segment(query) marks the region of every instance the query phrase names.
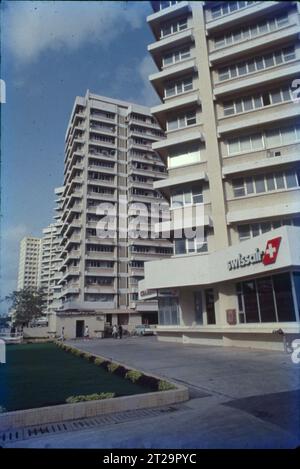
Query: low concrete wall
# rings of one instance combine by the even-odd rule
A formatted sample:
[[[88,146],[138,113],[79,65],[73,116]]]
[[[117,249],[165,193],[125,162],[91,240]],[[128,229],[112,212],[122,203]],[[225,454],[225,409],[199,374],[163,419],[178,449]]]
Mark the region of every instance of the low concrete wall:
[[[45,338],[49,338],[50,333],[49,331],[49,327],[47,326],[43,326],[39,327],[24,327],[23,330],[23,335],[24,339],[32,339]]]
[[[90,401],[73,404],[66,404],[4,413],[0,415],[0,431],[6,431],[15,428],[19,428],[27,426],[40,425],[51,423],[85,418],[100,415],[131,410],[155,407],[168,405],[185,401],[189,399],[188,389],[182,386],[177,386],[177,389],[165,391],[154,392],[145,394],[133,395],[95,401]]]

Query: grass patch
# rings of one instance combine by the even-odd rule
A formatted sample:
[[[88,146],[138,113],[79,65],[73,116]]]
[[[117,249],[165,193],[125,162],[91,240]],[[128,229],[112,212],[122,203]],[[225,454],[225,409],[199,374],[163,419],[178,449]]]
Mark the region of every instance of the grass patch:
[[[71,348],[64,344],[60,347],[53,343],[41,343],[37,344],[16,344],[7,346],[7,363],[0,366],[0,406],[10,411],[40,407],[65,403],[70,396],[86,395],[106,393],[113,393],[117,396],[130,395],[151,392],[153,388],[143,383],[134,383],[120,376],[117,369],[114,373],[109,373],[102,365],[110,362],[97,358],[92,362],[81,357],[83,352],[78,351],[71,353],[66,353]]]

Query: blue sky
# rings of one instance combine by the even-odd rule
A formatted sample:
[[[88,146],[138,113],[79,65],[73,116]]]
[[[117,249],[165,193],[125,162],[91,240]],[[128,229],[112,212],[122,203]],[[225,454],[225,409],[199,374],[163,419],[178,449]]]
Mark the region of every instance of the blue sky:
[[[64,135],[75,96],[84,95],[87,89],[99,94],[152,106],[158,100],[148,81],[148,75],[156,69],[147,51],[147,45],[154,40],[145,18],[151,12],[149,1],[126,2],[122,1],[103,2],[93,1],[3,1],[1,5],[1,77],[6,83],[6,104],[1,105],[1,291],[1,298],[16,288],[19,241],[26,235],[41,235],[41,230],[52,221],[54,201],[53,188],[62,185],[63,167]],[[0,311],[5,312],[7,308],[3,303]]]

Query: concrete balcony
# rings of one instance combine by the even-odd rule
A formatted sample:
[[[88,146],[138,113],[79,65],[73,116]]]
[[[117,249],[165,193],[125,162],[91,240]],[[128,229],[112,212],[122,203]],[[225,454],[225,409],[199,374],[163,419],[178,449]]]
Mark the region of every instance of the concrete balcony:
[[[271,67],[257,72],[227,80],[214,83],[214,94],[217,98],[230,95],[236,93],[237,87],[240,92],[241,91],[260,88],[265,84],[275,84],[287,78],[291,78],[299,76],[299,71],[300,61],[296,59],[287,63]]]
[[[209,227],[213,226],[213,223],[211,215],[211,206],[210,202],[205,204],[198,204],[198,208],[194,205],[187,206],[170,210],[170,220],[155,224],[155,233],[166,233],[166,238],[169,237],[168,233],[171,233],[177,230],[188,228],[209,226]]]
[[[228,58],[233,60],[241,58],[253,50],[256,54],[258,51],[271,46],[275,47],[280,46],[285,39],[292,39],[297,37],[299,33],[299,25],[295,22],[277,30],[270,32],[251,38],[247,38],[246,40],[223,47],[210,52],[209,59],[212,66],[224,62],[228,62]]]
[[[262,108],[235,115],[222,118],[218,120],[219,124],[217,128],[218,134],[221,135],[253,127],[258,130],[259,126],[266,124],[293,118],[298,118],[300,114],[300,103],[295,103],[292,101],[281,103],[263,107]]]
[[[281,8],[280,2],[274,1],[261,1],[250,5],[220,17],[213,19],[207,19],[206,25],[207,33],[216,32],[225,28],[229,28],[244,22],[249,21],[260,15],[261,15],[262,11],[266,15],[277,10]]]
[[[180,15],[188,14],[191,10],[190,2],[186,1],[181,1],[167,8],[164,8],[147,16],[147,21],[151,28],[154,34],[158,38],[159,36],[159,26],[161,21],[169,21],[176,17]]]
[[[90,149],[88,155],[90,157],[99,161],[105,161],[112,162],[116,162],[116,154],[113,155],[109,154],[109,149],[105,152],[95,151],[97,150]]]
[[[261,151],[258,158],[256,158],[256,154],[249,158],[246,155],[246,160],[242,158],[238,158],[236,162],[234,157],[222,160],[227,164],[223,168],[222,172],[224,177],[238,174],[242,174],[264,168],[276,168],[300,162],[300,156],[299,151],[296,150],[297,146],[300,150],[300,144],[296,145],[289,145],[284,147],[280,147],[264,151],[265,158]],[[278,156],[274,155],[278,152]]]
[[[84,291],[86,293],[109,293],[113,294],[117,292],[116,291],[113,285],[98,285],[90,284],[92,285],[85,286]]]
[[[114,168],[109,167],[101,166],[90,163],[89,162],[88,169],[89,170],[94,170],[92,171],[108,174],[115,175],[117,174],[117,170],[113,167]]]
[[[151,109],[152,114],[156,117],[162,127],[165,128],[166,126],[166,122],[167,114],[171,111],[175,111],[173,110],[179,111],[185,108],[185,107],[200,106],[201,102],[200,97],[198,93],[193,91],[190,91],[171,98],[167,98],[164,103],[156,106]]]
[[[170,198],[170,189],[180,185],[192,183],[198,181],[204,181],[202,182],[208,181],[207,173],[203,171],[199,172],[195,171],[191,171],[190,174],[182,174],[175,176],[170,176],[163,180],[158,181],[154,182],[153,187],[156,190],[158,190],[164,194],[168,198]]]
[[[90,124],[89,131],[89,132],[94,133],[101,135],[112,136],[116,136],[116,126],[112,126],[111,128],[99,126],[91,126]]]
[[[116,245],[116,238],[102,238],[99,236],[97,236],[87,235],[86,240],[86,242],[93,243],[91,244],[106,245]]]
[[[192,74],[197,72],[197,68],[195,59],[189,59],[182,62],[177,63],[177,64],[164,69],[161,71],[156,73],[149,76],[149,80],[161,98],[163,98],[164,94],[164,84],[166,80],[176,79],[189,73]]]
[[[130,181],[129,181],[128,182],[128,187],[130,188],[135,187],[133,188],[148,189],[146,188],[153,190],[153,181],[149,182]]]
[[[161,62],[161,57],[162,53],[169,50],[170,48],[177,47],[193,42],[194,42],[193,30],[190,28],[161,39],[147,46],[148,50],[152,56],[158,68],[160,68]]]
[[[169,133],[166,140],[153,143],[152,148],[160,154],[164,159],[168,154],[168,150],[173,146],[180,144],[189,142],[200,141],[204,142],[204,136],[200,129],[200,123],[196,127],[194,126],[191,128],[187,127],[172,133]]]
[[[116,142],[112,142],[98,139],[93,138],[89,138],[89,144],[95,146],[95,145],[98,146],[104,147],[103,146],[108,148],[115,149],[116,147]]]
[[[85,255],[85,259],[87,260],[91,259],[92,260],[98,259],[96,260],[111,260],[116,261],[116,259],[114,253],[115,252],[96,251],[88,251]]]
[[[114,268],[94,267],[87,267],[85,270],[85,275],[90,275],[102,277],[116,277],[117,274]]]
[[[100,193],[89,191],[87,193],[88,198],[101,201],[117,201],[117,195],[112,194],[108,193]]]
[[[135,148],[137,149],[146,151],[151,152],[152,150],[152,145],[149,141],[149,144],[144,144],[135,142],[131,140],[130,141],[128,146],[128,150],[131,150]]]
[[[163,198],[161,197],[156,197],[153,195],[147,195],[149,196],[144,195],[132,194],[133,195],[129,195],[128,200],[130,202],[152,203],[159,203],[163,201]]]
[[[100,186],[113,188],[111,187],[114,186],[114,179],[113,179],[109,181],[100,179],[96,179],[88,178],[87,180],[88,184],[89,184]]]
[[[231,223],[255,220],[273,217],[282,217],[285,215],[297,215],[300,211],[300,188],[293,188],[295,189],[283,190],[271,193],[271,192],[263,194],[237,198],[227,200],[227,207],[228,211],[227,216],[227,222]]]
[[[79,284],[77,283],[73,283],[75,284],[67,285],[64,287],[59,295],[59,297],[62,297],[71,294],[79,294],[80,292]]]
[[[160,166],[165,166],[161,159],[153,153],[152,149],[151,148],[151,152],[143,154],[144,155],[137,155],[132,152],[132,151],[128,153],[128,160],[129,162],[136,161],[145,164],[149,163],[150,164],[154,164]]]
[[[151,170],[153,169],[148,169],[148,170],[140,168],[137,168],[131,165],[130,165],[128,169],[128,175],[134,174],[144,176],[154,177],[155,175],[159,175],[159,177],[163,178],[166,174],[165,172],[155,171]],[[134,185],[133,183],[132,185]]]
[[[109,123],[113,125],[116,125],[116,117],[112,118],[108,118],[103,115],[99,114],[90,113],[90,120],[94,120],[100,122]]]

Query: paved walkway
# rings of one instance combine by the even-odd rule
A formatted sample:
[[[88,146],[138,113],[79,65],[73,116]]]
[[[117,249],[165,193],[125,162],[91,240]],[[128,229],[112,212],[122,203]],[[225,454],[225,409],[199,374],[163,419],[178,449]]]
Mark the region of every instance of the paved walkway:
[[[158,342],[156,337],[133,337],[120,340],[109,339],[71,342],[81,349],[119,361],[130,366],[173,379],[189,387],[191,400],[177,407],[176,412],[166,412],[161,415],[113,425],[101,426],[87,430],[66,433],[62,435],[50,435],[32,440],[26,440],[9,446],[36,447],[102,448],[127,447],[164,448],[276,448],[297,447],[300,443],[300,366],[293,364],[289,355],[279,352],[270,352],[245,349],[196,346]]]

